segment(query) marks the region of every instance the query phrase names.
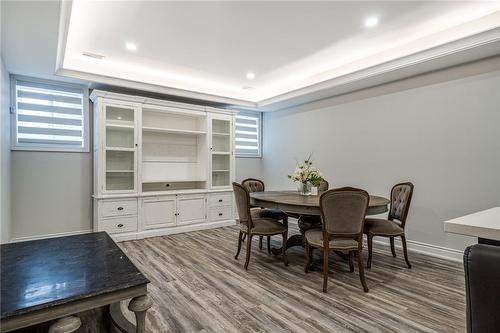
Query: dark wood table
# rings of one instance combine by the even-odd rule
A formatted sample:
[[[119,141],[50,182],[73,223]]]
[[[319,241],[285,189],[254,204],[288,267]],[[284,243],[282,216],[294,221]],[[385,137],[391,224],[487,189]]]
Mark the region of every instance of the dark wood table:
[[[137,325],[133,327],[121,314],[114,313],[113,323],[121,329],[123,324],[128,331],[132,327],[135,332],[144,332],[145,322],[145,315],[151,304],[147,294],[147,285],[149,281],[135,266],[109,236],[104,232],[79,235],[7,244],[1,245],[1,332],[6,332],[57,319],[50,329],[59,332],[72,332],[81,325],[80,320],[75,314],[92,309],[113,304],[115,309],[119,308],[119,302],[130,299],[129,309],[135,313]]]
[[[293,191],[266,191],[264,192],[254,192],[250,193],[251,205],[266,208],[278,209],[290,214],[301,215],[312,215],[319,216],[320,214],[319,195],[313,195],[305,196]],[[388,211],[389,200],[383,197],[370,195],[369,206],[368,205],[367,215],[374,215],[381,214]],[[303,245],[303,230],[301,229],[301,235],[292,235],[287,242],[287,248]],[[281,253],[281,249],[273,249],[273,253],[277,254]],[[340,252],[336,252],[342,257],[345,258]]]

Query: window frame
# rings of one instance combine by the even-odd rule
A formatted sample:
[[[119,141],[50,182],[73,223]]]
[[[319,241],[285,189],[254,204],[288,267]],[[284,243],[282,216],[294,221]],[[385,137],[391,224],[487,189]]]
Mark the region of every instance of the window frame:
[[[235,130],[234,136],[235,156],[237,158],[262,158],[263,154],[262,149],[263,127],[263,113],[260,111],[250,111],[244,110],[246,111],[239,111],[235,116],[235,126],[234,124]],[[240,114],[244,116],[247,115],[255,116],[256,114],[258,117],[258,125],[257,129],[258,143],[258,154],[246,154],[236,153],[236,137],[237,139],[236,128],[237,118]]]
[[[51,80],[19,75],[11,75],[10,80],[10,105],[11,127],[11,150],[16,151],[34,151],[57,152],[69,152],[90,153],[90,118],[89,103],[89,89],[83,85]],[[16,87],[18,81],[26,81],[34,83],[46,84],[57,87],[82,90],[82,97],[83,101],[82,110],[83,132],[83,147],[79,148],[70,148],[64,145],[50,144],[18,144],[17,139],[17,100]]]

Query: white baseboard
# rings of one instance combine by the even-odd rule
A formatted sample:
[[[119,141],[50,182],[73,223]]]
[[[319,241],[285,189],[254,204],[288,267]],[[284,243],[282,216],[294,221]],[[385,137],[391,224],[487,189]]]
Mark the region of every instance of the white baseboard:
[[[410,240],[407,239],[407,248],[409,252],[419,253],[443,259],[445,259],[457,262],[463,262],[463,252],[459,250],[453,249],[448,248],[426,243]],[[379,244],[385,245],[389,248],[389,239],[384,237],[378,239],[374,238],[373,242]],[[396,238],[395,241],[395,247],[402,248],[402,244],[400,239]]]
[[[89,230],[74,231],[50,234],[43,235],[29,236],[12,238],[10,241],[11,243],[15,242],[19,242],[35,240],[51,238],[67,236],[84,234],[86,233],[90,233],[94,230],[89,229]]]

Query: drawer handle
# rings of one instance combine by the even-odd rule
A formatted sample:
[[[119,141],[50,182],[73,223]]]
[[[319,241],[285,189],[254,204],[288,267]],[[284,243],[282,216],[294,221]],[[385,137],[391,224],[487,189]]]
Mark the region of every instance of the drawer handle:
[[[217,214],[220,216],[221,216],[224,214],[222,213]]]
[[[120,223],[120,224],[117,225],[118,228],[122,228],[124,225]]]
[[[221,199],[217,200],[220,202],[223,202],[223,200]]]
[[[121,211],[125,208],[121,207],[118,207],[117,210],[119,211]]]

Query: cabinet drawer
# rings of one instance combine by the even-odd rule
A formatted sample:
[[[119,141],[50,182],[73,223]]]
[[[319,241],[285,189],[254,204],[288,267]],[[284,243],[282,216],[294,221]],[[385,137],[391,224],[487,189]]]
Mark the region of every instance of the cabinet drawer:
[[[128,215],[137,215],[137,200],[127,200],[107,201],[103,201],[102,204],[101,217],[108,217]]]
[[[105,231],[111,234],[130,232],[134,232],[137,231],[137,216],[131,216],[127,217],[121,217],[117,218],[101,219],[99,223],[99,231]]]
[[[210,194],[209,199],[209,207],[228,206],[232,205],[233,198],[232,193],[224,192],[226,193],[216,193]]]
[[[209,217],[210,221],[227,220],[232,219],[232,208],[231,206],[227,206],[225,207],[214,207],[209,210]]]

